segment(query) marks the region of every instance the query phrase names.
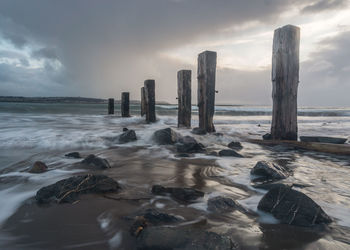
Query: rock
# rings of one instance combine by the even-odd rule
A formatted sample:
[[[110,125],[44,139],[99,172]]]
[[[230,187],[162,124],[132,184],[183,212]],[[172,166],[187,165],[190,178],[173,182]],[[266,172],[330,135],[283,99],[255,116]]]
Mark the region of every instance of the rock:
[[[218,153],[216,151],[212,151],[208,153],[208,155],[213,156],[218,156]]]
[[[190,157],[190,154],[184,153],[178,153],[180,154],[176,154],[175,157],[183,158],[186,157]]]
[[[59,181],[54,184],[42,188],[36,193],[35,200],[40,204],[55,202],[60,203],[71,203],[77,200],[81,194],[98,193],[117,192],[120,188],[119,184],[114,180],[106,176],[102,175],[84,175],[82,176],[75,176]]]
[[[280,183],[273,183],[267,182],[269,183],[265,183],[252,185],[253,188],[261,189],[265,190],[269,190],[276,187],[281,187],[286,186],[286,184]],[[299,188],[312,187],[312,185],[299,183],[292,183],[291,186]]]
[[[286,186],[284,185],[286,184],[278,183],[264,183],[260,184],[252,185],[253,188],[261,189],[265,190],[269,190],[273,188],[277,188],[276,187],[278,188]]]
[[[219,137],[223,136],[223,133],[217,132],[212,134]]]
[[[28,171],[30,173],[41,173],[46,172],[48,168],[46,164],[40,161],[36,161],[33,165]]]
[[[243,156],[242,155],[238,153],[233,150],[229,150],[225,149],[220,151],[219,152],[219,156],[228,157],[238,157],[243,158]]]
[[[153,136],[154,141],[158,144],[163,145],[175,144],[178,140],[179,136],[178,135],[174,130],[170,128],[165,128],[167,129],[163,129],[156,131],[155,132]]]
[[[166,223],[172,223],[180,221],[180,219],[176,217],[175,216],[160,212],[155,209],[147,209],[142,215],[146,220],[149,224],[154,225],[158,225]]]
[[[250,173],[253,175],[261,176],[263,180],[276,180],[285,179],[289,176],[289,172],[284,168],[283,167],[276,164],[265,161],[258,161]]]
[[[136,134],[134,130],[126,130],[125,132],[121,134],[118,138],[118,142],[121,143],[126,143],[134,141],[138,140],[137,139],[137,138]]]
[[[202,129],[198,127],[194,128],[193,128],[191,132],[192,133],[198,135],[205,135],[207,133],[206,130]]]
[[[137,215],[129,231],[131,235],[136,236],[138,236],[141,232],[143,230],[148,226],[152,226],[161,225],[178,222],[182,220],[172,215],[166,214],[167,213],[162,213],[154,209],[147,209],[146,211],[141,214]]]
[[[272,140],[272,135],[269,133],[267,133],[262,136],[263,140]]]
[[[258,205],[258,209],[262,211],[270,213],[282,223],[291,225],[309,227],[317,225],[328,224],[332,222],[331,218],[323,211],[321,207],[317,204],[310,198],[304,194],[298,191],[294,190],[288,186],[278,186],[269,190],[260,201]]]
[[[177,145],[177,151],[180,153],[200,153],[205,152],[205,148],[202,144],[197,142],[193,137],[189,136],[185,136],[185,137],[180,138]]]
[[[137,239],[137,249],[165,249],[163,250],[173,249],[194,250],[192,249],[215,250],[230,250],[239,249],[238,244],[233,241],[230,237],[226,236],[222,236],[216,233],[194,228],[184,228],[162,227],[148,227],[147,229],[143,230]]]
[[[229,143],[228,146],[229,148],[234,149],[242,149],[243,147],[240,142],[233,141]]]
[[[300,141],[305,142],[316,142],[325,143],[340,144],[344,144],[347,140],[347,138],[328,137],[319,136],[300,136]]]
[[[231,212],[235,210],[241,206],[233,200],[232,199],[220,196],[218,196],[216,197],[210,198],[208,201],[208,208],[210,211],[219,213],[224,212]]]
[[[80,165],[86,166],[95,169],[104,169],[111,168],[111,167],[106,159],[101,158],[96,156],[92,154],[91,154],[85,158],[85,159],[80,162]]]
[[[124,127],[122,131],[124,132],[128,131],[128,128]]]
[[[204,196],[204,193],[195,189],[191,188],[186,188],[168,187],[164,187],[160,185],[154,185],[152,188],[152,193],[156,195],[165,195],[169,194],[175,199],[179,201],[186,202],[191,202],[195,200]]]
[[[79,152],[72,152],[64,155],[69,158],[73,158],[77,159],[82,158]]]

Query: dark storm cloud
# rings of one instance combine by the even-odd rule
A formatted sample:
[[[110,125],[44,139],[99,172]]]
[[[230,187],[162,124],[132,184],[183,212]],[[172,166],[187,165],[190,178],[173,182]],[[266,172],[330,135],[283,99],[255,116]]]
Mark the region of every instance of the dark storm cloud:
[[[294,0],[265,0],[237,1],[217,0],[122,0],[118,1],[106,0],[101,1],[89,0],[62,1],[44,0],[22,1],[18,0],[1,0],[0,5],[0,21],[0,35],[18,47],[25,47],[31,49],[30,55],[36,59],[44,59],[44,67],[40,69],[13,68],[0,70],[8,70],[6,84],[0,83],[0,92],[11,90],[13,94],[37,95],[45,90],[46,95],[74,95],[98,97],[119,97],[121,91],[130,91],[132,99],[138,99],[144,79],[155,78],[157,99],[176,102],[176,71],[183,68],[192,69],[195,101],[196,71],[196,57],[191,65],[164,57],[163,52],[193,43],[199,43],[203,40],[216,37],[225,28],[239,27],[250,22],[275,24],[278,17],[293,7],[309,5],[303,11],[320,8],[314,1]],[[249,71],[218,68],[217,81],[219,92],[216,99],[223,103],[270,103],[271,82],[269,70]],[[57,71],[55,61],[59,61],[62,67]],[[322,6],[336,6],[335,3]],[[200,50],[208,49],[204,47]]]
[[[57,55],[56,50],[52,48],[41,48],[43,49],[36,50],[32,52],[32,56],[35,58],[42,59],[42,58],[46,59],[57,60],[59,59]]]
[[[303,8],[302,11],[304,13],[314,13],[326,11],[343,8],[344,7],[347,5],[348,5],[348,0],[319,0]]]
[[[28,35],[28,32],[27,32],[21,27],[17,25],[9,18],[0,15],[0,35],[1,35],[3,39],[10,41],[15,47],[19,48],[23,48],[27,43],[28,42],[26,37],[24,36]]]

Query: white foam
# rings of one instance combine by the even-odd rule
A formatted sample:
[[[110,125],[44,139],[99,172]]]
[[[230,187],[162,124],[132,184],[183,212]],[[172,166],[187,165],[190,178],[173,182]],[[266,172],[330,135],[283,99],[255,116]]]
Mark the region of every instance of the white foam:
[[[11,216],[20,206],[24,200],[25,200],[35,195],[36,192],[34,190],[30,191],[24,191],[22,185],[16,185],[16,186],[3,190],[0,191],[0,196],[2,201],[1,203],[0,222],[0,226],[5,222],[7,218]]]
[[[156,208],[157,208],[161,209],[165,207],[165,204],[164,203],[156,202],[155,204]]]
[[[106,212],[102,213],[102,214],[98,216],[97,221],[99,222],[100,226],[101,229],[106,232],[109,228],[111,224],[112,220],[112,216],[109,212]]]
[[[116,249],[121,245],[122,241],[122,232],[120,231],[121,232],[117,232],[108,242],[111,248],[112,249]]]

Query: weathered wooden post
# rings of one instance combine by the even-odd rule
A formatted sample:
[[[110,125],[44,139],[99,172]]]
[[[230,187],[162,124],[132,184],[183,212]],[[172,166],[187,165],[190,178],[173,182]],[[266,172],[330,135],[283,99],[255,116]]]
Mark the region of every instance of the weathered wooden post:
[[[121,113],[122,117],[130,117],[129,108],[129,92],[122,92],[121,101]]]
[[[205,51],[198,55],[198,98],[199,120],[199,128],[207,132],[215,132],[215,128],[213,123],[213,119],[215,102],[215,91],[216,69],[216,62],[217,56],[216,52],[209,51]]]
[[[154,122],[156,121],[155,106],[155,80],[146,80],[144,83],[145,104],[146,121],[149,123]]]
[[[108,101],[108,114],[114,114],[114,98],[109,98]]]
[[[182,71],[178,71],[177,75],[178,87],[178,127],[185,127],[190,128],[191,126],[191,70],[180,70]]]
[[[272,62],[272,89],[273,107],[271,131],[271,137],[275,140],[297,140],[297,95],[299,79],[299,57],[300,35],[300,28],[292,25],[287,25],[274,31]]]
[[[144,116],[146,111],[145,110],[145,94],[144,87],[142,87],[141,90],[141,116]]]

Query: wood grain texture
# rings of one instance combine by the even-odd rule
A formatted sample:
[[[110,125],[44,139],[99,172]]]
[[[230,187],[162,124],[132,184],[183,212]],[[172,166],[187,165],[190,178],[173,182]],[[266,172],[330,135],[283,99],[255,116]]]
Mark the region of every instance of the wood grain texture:
[[[249,139],[248,142],[255,143],[257,144],[270,146],[283,145],[292,146],[299,149],[303,149],[305,150],[312,151],[342,155],[350,155],[350,145],[346,144],[333,144],[329,143],[309,142],[303,142],[291,140],[265,140]]]
[[[178,127],[185,127],[190,128],[191,126],[191,70],[180,70],[182,71],[178,71],[177,75],[178,87]]]
[[[215,128],[213,122],[214,111],[215,105],[215,92],[216,70],[216,64],[217,56],[216,52],[209,51],[205,51],[198,55],[198,96],[199,128],[204,130],[208,132],[215,132]]]
[[[155,122],[156,121],[155,106],[155,80],[147,80],[144,82],[145,102],[145,108],[146,118],[146,122],[151,123]]]
[[[297,140],[297,95],[299,80],[299,57],[300,35],[300,30],[297,26],[288,25],[275,30],[273,42],[272,67],[272,87],[273,109],[271,131],[272,139],[279,140]]]
[[[122,117],[130,117],[130,114],[129,109],[130,111],[129,102],[130,104],[129,96],[130,96],[129,92],[122,92],[121,99],[121,113]]]
[[[113,98],[109,98],[108,101],[108,114],[114,114],[114,99]]]
[[[141,87],[141,116],[144,116],[146,112],[145,107],[145,94],[144,87]]]

